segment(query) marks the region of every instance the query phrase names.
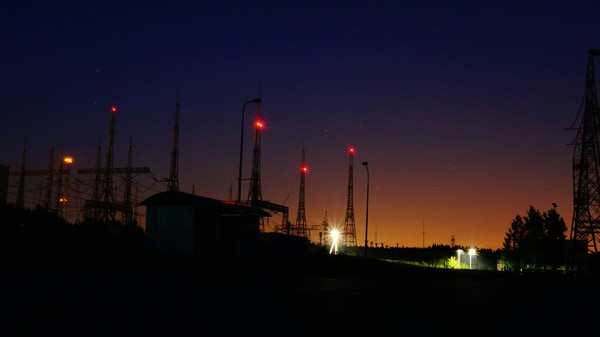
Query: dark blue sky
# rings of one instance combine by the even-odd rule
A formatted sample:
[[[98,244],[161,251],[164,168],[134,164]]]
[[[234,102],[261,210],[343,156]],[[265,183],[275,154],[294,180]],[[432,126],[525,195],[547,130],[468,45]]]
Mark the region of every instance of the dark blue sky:
[[[11,1],[0,4],[0,94],[2,114],[0,163],[18,169],[23,147],[27,148],[27,168],[46,168],[50,149],[75,156],[74,169],[95,166],[97,146],[106,147],[111,105],[116,105],[115,166],[126,166],[128,142],[132,142],[134,166],[148,166],[158,179],[168,175],[175,102],[181,102],[180,189],[219,199],[227,199],[230,185],[236,186],[240,136],[241,109],[244,102],[258,96],[263,99],[262,116],[267,125],[262,137],[261,175],[264,199],[290,206],[290,221],[295,222],[298,200],[300,158],[303,145],[310,170],[306,180],[306,211],[309,224],[320,224],[327,210],[329,222],[344,223],[348,179],[348,146],[355,146],[354,201],[358,241],[364,241],[366,171],[359,163],[368,159],[371,177],[370,238],[389,245],[421,246],[425,227],[425,244],[448,244],[453,234],[460,245],[499,247],[512,219],[532,206],[544,211],[555,201],[569,228],[572,210],[571,165],[573,132],[565,131],[576,117],[583,92],[588,49],[600,47],[600,1],[200,1]],[[244,177],[250,177],[253,105],[246,108]],[[140,176],[140,189],[148,193],[164,189],[164,185]],[[84,177],[75,177],[84,199]]]

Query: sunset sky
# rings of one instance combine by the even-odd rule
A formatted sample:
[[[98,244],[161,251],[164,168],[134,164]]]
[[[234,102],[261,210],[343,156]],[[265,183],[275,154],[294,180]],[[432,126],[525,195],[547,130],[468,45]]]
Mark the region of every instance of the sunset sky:
[[[309,225],[318,226],[327,217],[330,224],[344,225],[348,190],[348,147],[354,146],[354,208],[358,243],[364,243],[367,173],[362,161],[370,162],[369,240],[384,245],[416,247],[450,243],[481,248],[501,248],[504,236],[515,215],[524,215],[530,206],[546,212],[555,202],[570,231],[572,212],[572,161],[574,130],[568,130],[576,119],[583,95],[588,48],[600,48],[600,1],[362,1],[7,1],[0,3],[0,140],[0,163],[18,170],[23,149],[27,149],[26,169],[46,169],[51,146],[57,156],[70,153],[75,159],[72,170],[95,167],[98,146],[106,150],[111,106],[117,106],[114,166],[126,167],[129,142],[133,148],[133,166],[150,168],[156,179],[168,178],[175,104],[181,103],[179,177],[182,191],[227,201],[231,185],[236,196],[242,107],[246,101],[260,96],[265,129],[262,135],[261,177],[263,199],[288,206],[290,221],[295,223],[298,204],[302,148],[306,154],[306,214]],[[253,103],[245,109],[244,178],[251,177]],[[141,199],[166,188],[165,184],[140,175],[137,195]],[[73,195],[85,198],[91,176],[70,176]],[[8,199],[14,202],[16,179],[11,177]],[[30,177],[28,182],[44,184],[44,177]],[[243,182],[242,197],[248,196],[248,182]],[[275,214],[269,224],[276,225],[281,219]]]

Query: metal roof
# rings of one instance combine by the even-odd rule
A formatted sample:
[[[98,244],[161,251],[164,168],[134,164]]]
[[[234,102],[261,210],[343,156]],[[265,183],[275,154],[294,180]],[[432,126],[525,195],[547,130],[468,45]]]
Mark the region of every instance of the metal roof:
[[[218,210],[222,213],[254,215],[264,217],[269,217],[272,215],[260,208],[242,205],[232,202],[215,199],[182,192],[163,191],[153,195],[147,198],[141,202],[141,205],[146,206],[192,206],[200,208],[212,208]]]

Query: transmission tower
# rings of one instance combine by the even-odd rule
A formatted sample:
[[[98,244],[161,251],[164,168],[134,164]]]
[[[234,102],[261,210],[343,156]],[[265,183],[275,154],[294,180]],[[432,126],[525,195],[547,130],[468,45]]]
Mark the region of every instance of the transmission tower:
[[[303,237],[309,238],[309,231],[307,227],[306,221],[305,206],[305,176],[308,170],[308,168],[305,163],[305,151],[303,147],[302,154],[300,172],[300,182],[299,203],[298,210],[295,227],[295,235]]]
[[[85,216],[92,219],[96,222],[99,221],[102,211],[102,207],[94,207],[88,204],[92,202],[97,205],[99,205],[102,194],[102,171],[101,167],[102,159],[101,145],[98,145],[96,162],[94,171],[89,172],[94,174],[94,192],[92,200],[87,202],[89,207],[84,205],[84,210]],[[80,169],[77,173],[84,173]]]
[[[114,204],[113,185],[113,171],[114,145],[115,123],[117,109],[114,105],[111,109],[111,115],[108,140],[106,153],[104,177],[103,181],[104,185],[101,191],[101,199],[103,199],[105,207],[103,207],[100,216],[100,220],[106,223],[107,222],[115,221],[115,215],[116,211],[114,207],[108,206]]]
[[[175,112],[175,120],[174,124],[172,145],[171,160],[170,173],[168,183],[168,191],[175,192],[179,191],[178,178],[179,137],[179,121],[180,107],[179,102],[177,102]]]
[[[261,134],[264,127],[264,123],[261,118],[261,104],[262,100],[258,99],[254,101],[256,104],[256,117],[254,123],[255,132],[254,139],[254,145],[252,165],[252,172],[250,181],[250,185],[248,197],[246,204],[263,209],[269,212],[276,212],[282,214],[282,228],[289,228],[289,222],[288,218],[289,210],[287,206],[276,204],[262,199],[260,169],[261,145]],[[264,220],[262,217],[260,231],[265,232]]]
[[[348,151],[349,151],[349,174],[348,187],[347,206],[345,218],[344,231],[344,237],[343,242],[344,246],[357,246],[356,231],[353,203],[353,157],[355,150],[353,147],[350,147]]]
[[[261,119],[261,102],[256,102],[256,117],[254,123],[255,132],[254,139],[254,143],[251,178],[249,191],[248,200],[251,205],[255,205],[262,200],[261,184],[260,173],[261,133],[264,126],[263,122]]]
[[[330,231],[329,228],[328,218],[327,211],[326,209],[325,213],[324,218],[321,224],[321,231],[319,232],[319,236],[320,244],[324,245],[328,244],[325,242]],[[325,241],[323,241],[323,236],[326,236]]]
[[[65,169],[65,164],[68,168],[73,162],[73,158],[69,156],[61,156],[62,158],[58,172],[59,172],[57,180],[57,189],[56,193],[55,206],[54,208],[59,216],[66,218],[66,207],[69,201],[68,196],[69,173],[70,171],[69,169]],[[61,173],[65,172],[66,174]],[[49,167],[49,171],[51,170]]]
[[[15,204],[20,207],[24,207],[25,205],[24,199],[25,195],[25,176],[40,176],[45,175],[47,178],[47,183],[44,201],[44,207],[51,210],[52,202],[52,192],[54,181],[54,176],[59,175],[59,181],[61,180],[63,175],[67,175],[70,173],[70,169],[61,167],[60,169],[53,169],[53,161],[54,149],[50,148],[50,157],[48,167],[47,169],[25,169],[26,151],[24,148],[23,150],[21,162],[19,170],[9,170],[9,176],[18,176],[17,195]],[[59,198],[63,189],[59,187],[57,198]],[[57,207],[56,210],[60,210]]]
[[[150,173],[150,168],[146,167],[131,167],[131,143],[129,147],[128,162],[128,166],[123,168],[113,168],[113,162],[115,123],[115,117],[117,109],[114,105],[111,109],[111,119],[109,131],[108,146],[106,154],[106,160],[104,169],[100,167],[101,155],[100,146],[98,149],[98,155],[96,167],[92,169],[88,168],[78,169],[78,174],[95,174],[94,200],[85,200],[84,210],[85,216],[94,222],[98,222],[106,224],[116,221],[116,215],[117,211],[121,212],[123,222],[127,224],[133,219],[132,212],[131,194],[132,174],[137,173]],[[125,175],[125,195],[123,202],[117,202],[114,200],[113,179],[113,174],[121,174]]]
[[[46,209],[50,209],[50,205],[52,200],[52,186],[54,178],[53,172],[54,154],[54,148],[50,148],[50,155],[48,164],[47,183],[46,193],[44,201],[44,206]]]
[[[594,63],[594,56],[600,56],[600,49],[590,49],[588,55],[583,113],[574,142],[573,173],[574,209],[570,237],[571,243],[576,244],[581,243],[587,245],[587,253],[597,253],[600,237],[600,110],[596,91]]]
[[[24,206],[24,198],[25,176],[25,167],[26,149],[24,148],[23,150],[21,163],[20,168],[20,169],[17,173],[19,178],[18,181],[16,204],[19,207],[23,208]]]
[[[128,225],[133,224],[133,208],[131,195],[132,179],[132,146],[130,141],[128,150],[128,154],[127,169],[125,173],[125,189],[123,199],[123,220],[124,224]]]

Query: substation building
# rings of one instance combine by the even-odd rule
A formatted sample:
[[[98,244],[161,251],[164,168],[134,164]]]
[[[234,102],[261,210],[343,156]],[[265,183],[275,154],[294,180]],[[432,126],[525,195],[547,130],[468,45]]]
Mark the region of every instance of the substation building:
[[[7,201],[8,179],[9,175],[9,167],[5,165],[0,165],[0,204],[5,204]]]
[[[145,245],[146,249],[168,253],[182,254],[202,259],[229,261],[236,261],[240,258],[253,258],[259,256],[259,239],[261,218],[271,216],[263,209],[176,191],[165,191],[153,195],[144,200],[141,205],[146,207],[146,226]]]

